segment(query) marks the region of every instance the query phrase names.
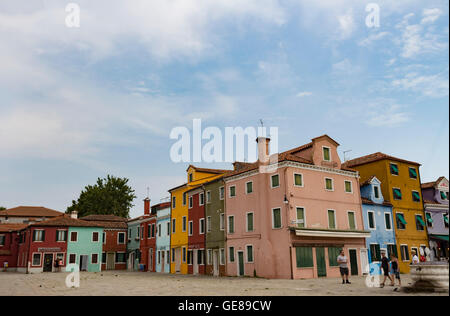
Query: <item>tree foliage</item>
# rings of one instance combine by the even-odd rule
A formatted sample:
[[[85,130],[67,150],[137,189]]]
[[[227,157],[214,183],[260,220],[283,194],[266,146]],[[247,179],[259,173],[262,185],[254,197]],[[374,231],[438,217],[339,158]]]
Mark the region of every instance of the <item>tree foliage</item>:
[[[136,197],[134,193],[135,192],[128,184],[129,179],[123,178],[119,178],[108,175],[106,179],[98,178],[96,184],[86,186],[80,195],[77,201],[72,200],[72,205],[68,207],[66,213],[70,213],[73,211],[77,211],[79,217],[90,215],[112,215],[129,218],[130,209],[135,205],[131,204]]]
[[[6,210],[6,208],[2,206],[0,206],[0,211],[5,210]]]

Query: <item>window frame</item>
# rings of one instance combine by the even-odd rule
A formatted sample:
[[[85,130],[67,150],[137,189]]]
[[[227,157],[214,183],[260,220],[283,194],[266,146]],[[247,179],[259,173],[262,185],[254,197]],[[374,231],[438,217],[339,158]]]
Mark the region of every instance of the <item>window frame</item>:
[[[334,179],[332,178],[326,177],[324,178],[325,182],[325,187],[324,187],[326,191],[330,192],[334,192]],[[331,189],[328,189],[327,186],[327,180],[331,180]]]
[[[272,208],[272,212],[271,210],[272,216],[272,229],[274,230],[278,230],[283,228],[283,223],[282,208],[280,207],[279,207]],[[274,211],[276,210],[280,210],[280,227],[275,227],[275,216]]]
[[[394,187],[392,189],[393,199],[399,201],[403,200],[403,195],[401,189],[402,188]],[[401,197],[400,198],[396,198],[395,190],[399,190],[400,192]]]
[[[248,194],[252,194],[254,192],[253,187],[253,181],[248,181],[247,183],[246,181],[245,188],[245,193]],[[251,184],[251,192],[248,192],[248,185]]]
[[[254,254],[254,248],[253,244],[246,244],[245,247],[245,251],[246,257],[245,259],[246,263],[251,264],[255,262],[254,259],[255,261]],[[249,258],[249,254],[248,247],[251,247],[252,260],[250,262]]]
[[[401,230],[406,230],[406,224],[401,223],[401,221],[398,220],[397,222],[397,214],[401,214],[404,220],[406,221],[405,217],[403,212],[396,212],[395,217],[396,215],[396,229]],[[399,228],[399,224],[398,226],[399,223],[400,222],[400,224],[404,226],[404,228]]]
[[[279,188],[281,184],[280,177],[279,173],[273,175],[271,175],[270,179],[270,183],[271,189],[274,189]],[[273,179],[274,177],[278,177],[278,184],[277,186],[273,186]]]
[[[349,230],[354,230],[358,230],[358,228],[356,216],[356,212],[351,210],[348,210],[347,213],[348,224]],[[353,214],[354,224],[355,228],[353,229],[351,227],[350,222],[350,218],[349,214],[351,213]]]
[[[352,194],[354,193],[353,190],[353,182],[348,180],[344,180],[344,192],[348,194]],[[346,184],[349,183],[350,183],[350,191],[347,191],[347,189]]]
[[[227,217],[227,233],[230,234],[235,234],[236,231],[235,226],[235,217],[234,215],[230,215],[228,216]],[[230,224],[230,218],[233,218],[233,224],[232,226],[233,230],[231,233],[230,229],[231,225]]]
[[[295,226],[296,224],[296,228],[306,228],[306,208],[302,206],[296,206],[295,209],[296,221]],[[303,211],[303,227],[298,227],[299,223],[298,222],[298,209],[302,209]]]
[[[421,198],[420,192],[419,192],[415,190],[410,191],[413,193],[411,193],[412,195],[412,201],[416,203],[420,203],[422,200],[422,196]],[[414,193],[417,193],[419,197],[419,200],[415,200]]]
[[[367,213],[367,219],[368,229],[371,230],[375,230],[377,229],[377,225],[375,215],[375,211],[373,210],[368,210]],[[372,219],[374,227],[371,227],[370,224],[370,218],[369,214],[372,214]]]
[[[338,226],[337,223],[336,214],[336,210],[334,209],[327,209],[327,215],[328,229],[332,230],[336,230]],[[329,215],[330,211],[333,212],[334,218],[334,222],[335,226],[334,228],[330,227],[330,220]]]
[[[200,235],[204,235],[206,232],[205,218],[200,218],[199,221],[199,233]],[[203,233],[202,231],[203,229]]]
[[[389,212],[384,212],[384,216],[385,230],[388,231],[393,231],[393,227],[392,214]],[[390,228],[387,227],[386,215],[389,215],[389,220]]]
[[[395,176],[399,176],[399,172],[400,174],[398,164],[390,162],[389,163],[390,175]],[[393,173],[392,172],[391,164],[392,166],[396,166],[397,168],[397,174]]]
[[[303,173],[294,172],[293,175],[293,181],[294,187],[301,188],[305,187],[304,186],[304,180]],[[296,176],[300,176],[301,180],[301,185],[297,185],[296,182]]]
[[[255,231],[254,226],[254,212],[247,212],[245,217],[246,219],[246,227],[245,225],[246,230],[244,231],[248,232],[246,233],[253,232]],[[249,215],[252,214],[252,230],[249,230]]]
[[[189,221],[188,224],[188,236],[193,236],[194,227],[193,225],[193,221]]]
[[[418,178],[418,172],[416,168],[414,167],[408,167],[409,178],[413,180],[417,180]],[[411,177],[411,170],[414,170],[416,174],[416,177]]]
[[[326,146],[322,146],[322,157],[323,161],[330,162],[332,161],[331,147]],[[329,150],[328,151],[328,156],[329,154],[328,160],[326,159],[325,154],[325,149]]]

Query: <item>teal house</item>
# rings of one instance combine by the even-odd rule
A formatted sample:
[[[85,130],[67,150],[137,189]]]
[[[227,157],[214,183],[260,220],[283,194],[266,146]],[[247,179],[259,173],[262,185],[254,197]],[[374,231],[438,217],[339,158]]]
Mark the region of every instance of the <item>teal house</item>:
[[[80,271],[95,272],[101,272],[103,237],[103,228],[97,224],[81,220],[77,220],[77,223],[69,227],[67,245],[67,264],[78,264]]]
[[[137,218],[129,220],[127,223],[128,229],[127,253],[127,269],[130,271],[139,271],[140,251],[140,225],[145,216],[142,216]]]

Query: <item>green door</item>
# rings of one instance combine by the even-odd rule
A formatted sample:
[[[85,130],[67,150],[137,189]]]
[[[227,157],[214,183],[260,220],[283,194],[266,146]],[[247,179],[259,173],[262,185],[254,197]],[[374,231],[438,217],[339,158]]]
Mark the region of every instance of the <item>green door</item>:
[[[352,249],[350,250],[349,251],[350,259],[351,271],[351,275],[357,275],[359,274],[358,271],[357,257],[357,253],[356,250]]]
[[[244,253],[240,251],[239,253],[238,251],[238,260],[239,268],[238,275],[240,276],[244,276]]]
[[[317,248],[316,249],[316,256],[318,275],[320,277],[325,277],[327,276],[326,269],[325,255],[325,251],[323,247],[319,247]]]

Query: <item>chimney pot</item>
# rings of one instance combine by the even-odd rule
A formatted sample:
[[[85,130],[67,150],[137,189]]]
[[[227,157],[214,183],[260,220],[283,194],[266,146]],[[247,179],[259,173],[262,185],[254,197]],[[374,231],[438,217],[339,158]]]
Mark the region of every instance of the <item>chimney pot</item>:
[[[78,212],[76,211],[72,211],[70,216],[72,217],[70,218],[77,219],[78,217]]]
[[[265,162],[269,161],[269,146],[270,138],[266,137],[259,137],[257,138],[258,148],[258,158],[260,162]]]

